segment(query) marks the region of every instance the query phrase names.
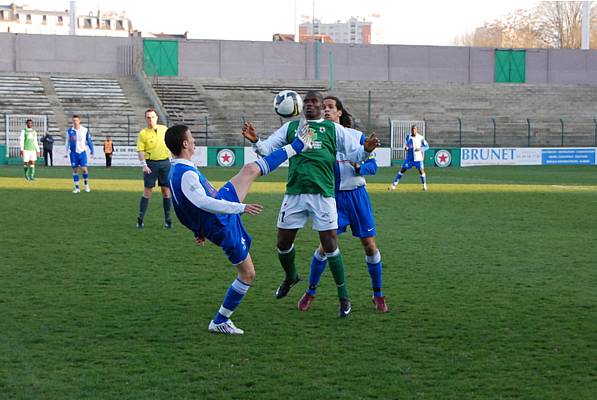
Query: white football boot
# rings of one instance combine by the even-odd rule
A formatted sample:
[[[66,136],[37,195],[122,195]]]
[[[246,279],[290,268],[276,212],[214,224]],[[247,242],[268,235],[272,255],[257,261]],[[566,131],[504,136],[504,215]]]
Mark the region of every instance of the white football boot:
[[[213,320],[209,323],[208,331],[214,333],[226,334],[235,335],[243,335],[244,331],[236,327],[230,319],[220,324],[215,324]]]

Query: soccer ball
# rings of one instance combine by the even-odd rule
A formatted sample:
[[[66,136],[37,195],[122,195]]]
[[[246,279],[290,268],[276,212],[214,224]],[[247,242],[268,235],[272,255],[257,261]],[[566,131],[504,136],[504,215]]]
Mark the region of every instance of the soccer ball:
[[[295,117],[301,114],[303,106],[303,102],[301,96],[294,91],[290,90],[283,90],[276,95],[274,99],[274,110],[276,114],[284,118],[290,118]]]

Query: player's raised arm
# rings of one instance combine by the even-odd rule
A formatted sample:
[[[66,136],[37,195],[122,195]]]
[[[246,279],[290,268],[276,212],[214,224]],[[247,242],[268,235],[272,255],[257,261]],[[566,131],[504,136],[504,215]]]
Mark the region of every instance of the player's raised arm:
[[[262,156],[266,156],[270,154],[274,151],[288,144],[287,137],[287,132],[289,123],[286,123],[266,139],[264,140],[260,140],[253,125],[249,122],[244,124],[241,134],[251,142],[253,148],[258,155]]]
[[[358,162],[365,161],[369,158],[371,151],[372,153],[379,144],[379,139],[373,134],[368,138],[365,141],[363,145],[361,145],[359,138],[350,132],[340,124],[334,123],[336,128],[336,134],[337,150],[344,153],[349,161]]]

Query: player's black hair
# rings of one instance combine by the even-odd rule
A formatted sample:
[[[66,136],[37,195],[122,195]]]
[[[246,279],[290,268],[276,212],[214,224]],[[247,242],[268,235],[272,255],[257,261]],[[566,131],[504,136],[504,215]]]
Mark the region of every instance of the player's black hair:
[[[314,97],[318,98],[322,103],[323,101],[323,95],[318,91],[308,91],[305,95],[304,99],[305,98],[310,97]]]
[[[352,128],[352,116],[350,112],[344,107],[341,101],[338,97],[328,95],[328,96],[324,97],[324,100],[331,100],[335,101],[336,106],[337,110],[342,111],[342,113],[340,117],[340,125],[341,125],[348,128]]]
[[[186,132],[190,129],[184,125],[175,125],[169,128],[168,128],[165,134],[165,143],[168,148],[172,154],[176,156],[180,155],[182,149],[182,145],[185,138]]]
[[[26,123],[31,122],[33,123],[33,120],[32,119],[28,119],[27,118]]]
[[[156,114],[157,117],[157,111],[153,108],[148,108],[145,112],[145,116],[148,112],[152,112]]]
[[[412,135],[412,133],[415,128],[417,128],[416,124],[412,124],[414,125],[411,125],[411,130],[410,128],[411,133]]]
[[[80,116],[75,114],[75,115],[72,116],[72,119],[76,118],[80,119]]]

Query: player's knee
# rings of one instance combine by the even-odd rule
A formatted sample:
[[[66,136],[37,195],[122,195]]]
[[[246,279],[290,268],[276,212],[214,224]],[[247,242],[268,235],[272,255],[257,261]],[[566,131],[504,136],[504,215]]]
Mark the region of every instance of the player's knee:
[[[243,175],[245,175],[249,177],[256,177],[260,175],[260,169],[256,163],[251,163],[244,165],[240,172]]]
[[[373,241],[369,241],[371,242],[363,243],[364,250],[367,256],[373,256],[377,253],[378,249],[375,242]]]
[[[249,268],[238,272],[241,280],[245,283],[250,284],[254,281],[255,277],[255,272],[254,268]]]

